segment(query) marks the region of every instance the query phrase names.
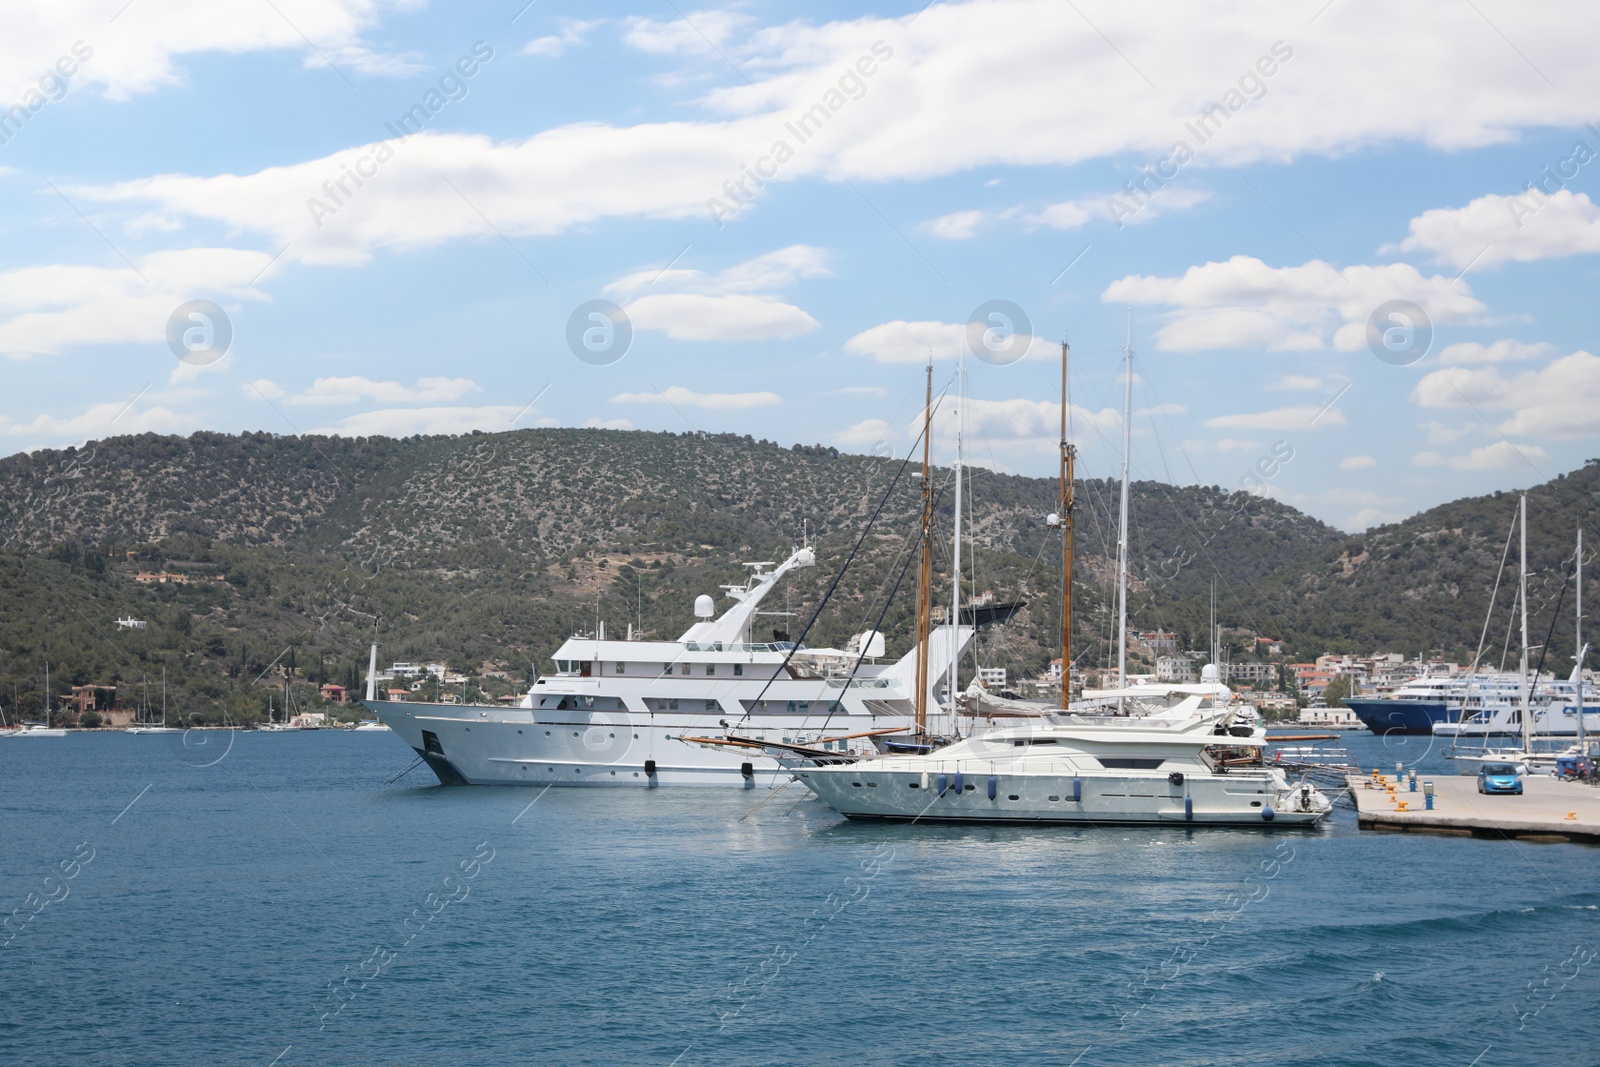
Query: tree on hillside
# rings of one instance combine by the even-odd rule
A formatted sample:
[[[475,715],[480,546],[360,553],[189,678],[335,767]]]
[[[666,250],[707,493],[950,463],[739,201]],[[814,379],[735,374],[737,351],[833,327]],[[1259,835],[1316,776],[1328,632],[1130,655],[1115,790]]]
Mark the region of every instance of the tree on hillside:
[[[1351,695],[1351,675],[1339,674],[1329,682],[1324,694],[1326,705],[1330,708],[1344,708],[1344,699]]]

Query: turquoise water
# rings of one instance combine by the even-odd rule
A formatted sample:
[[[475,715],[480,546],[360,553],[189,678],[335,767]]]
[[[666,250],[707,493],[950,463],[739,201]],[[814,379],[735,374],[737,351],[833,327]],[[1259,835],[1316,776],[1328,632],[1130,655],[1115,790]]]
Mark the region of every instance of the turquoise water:
[[[423,769],[385,786],[411,755],[392,734],[206,735],[199,749],[176,737],[111,735],[0,742],[1,906],[15,910],[0,953],[0,1063],[24,1065],[311,1064],[1335,1064],[1593,1064],[1600,985],[1600,849],[1359,833],[1348,810],[1318,833],[852,826],[791,787],[752,813],[766,792],[441,789]],[[1366,767],[1415,760],[1427,774],[1444,770],[1423,739],[1350,738]]]

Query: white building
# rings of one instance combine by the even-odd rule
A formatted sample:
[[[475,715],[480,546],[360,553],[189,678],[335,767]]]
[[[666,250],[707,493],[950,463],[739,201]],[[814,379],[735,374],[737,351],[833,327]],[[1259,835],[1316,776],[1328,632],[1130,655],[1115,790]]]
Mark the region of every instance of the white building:
[[[1165,655],[1158,657],[1156,664],[1156,680],[1165,683],[1188,683],[1197,681],[1198,675],[1195,662],[1186,656]]]
[[[979,681],[986,687],[990,689],[1004,688],[1007,683],[1007,673],[1005,668],[979,667],[978,672]]]

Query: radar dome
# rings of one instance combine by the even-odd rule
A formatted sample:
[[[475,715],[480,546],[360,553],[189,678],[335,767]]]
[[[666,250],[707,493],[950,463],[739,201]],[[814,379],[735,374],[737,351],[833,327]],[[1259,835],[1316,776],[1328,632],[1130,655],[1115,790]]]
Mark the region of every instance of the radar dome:
[[[1216,683],[1220,681],[1220,672],[1217,664],[1207,664],[1202,668],[1201,675],[1201,681],[1207,683]]]
[[[715,614],[715,607],[713,597],[703,594],[696,597],[694,604],[694,614],[698,617],[704,619],[712,618]]]

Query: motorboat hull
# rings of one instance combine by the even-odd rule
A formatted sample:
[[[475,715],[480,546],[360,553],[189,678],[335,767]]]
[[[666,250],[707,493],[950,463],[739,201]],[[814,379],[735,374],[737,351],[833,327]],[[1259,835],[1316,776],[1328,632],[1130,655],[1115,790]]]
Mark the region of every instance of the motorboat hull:
[[[860,821],[1109,826],[1139,825],[1266,828],[1316,825],[1327,812],[1307,802],[1307,810],[1296,810],[1299,792],[1291,789],[1287,797],[1273,774],[1236,773],[1174,782],[1170,776],[1087,775],[1054,777],[1035,774],[946,773],[925,775],[915,772],[875,771],[868,760],[845,768],[796,768],[796,776],[822,800],[850,819]]]
[[[1374,733],[1383,736],[1392,734],[1405,735],[1432,735],[1435,723],[1448,722],[1453,710],[1446,702],[1381,699],[1364,700],[1347,698],[1344,705]]]

